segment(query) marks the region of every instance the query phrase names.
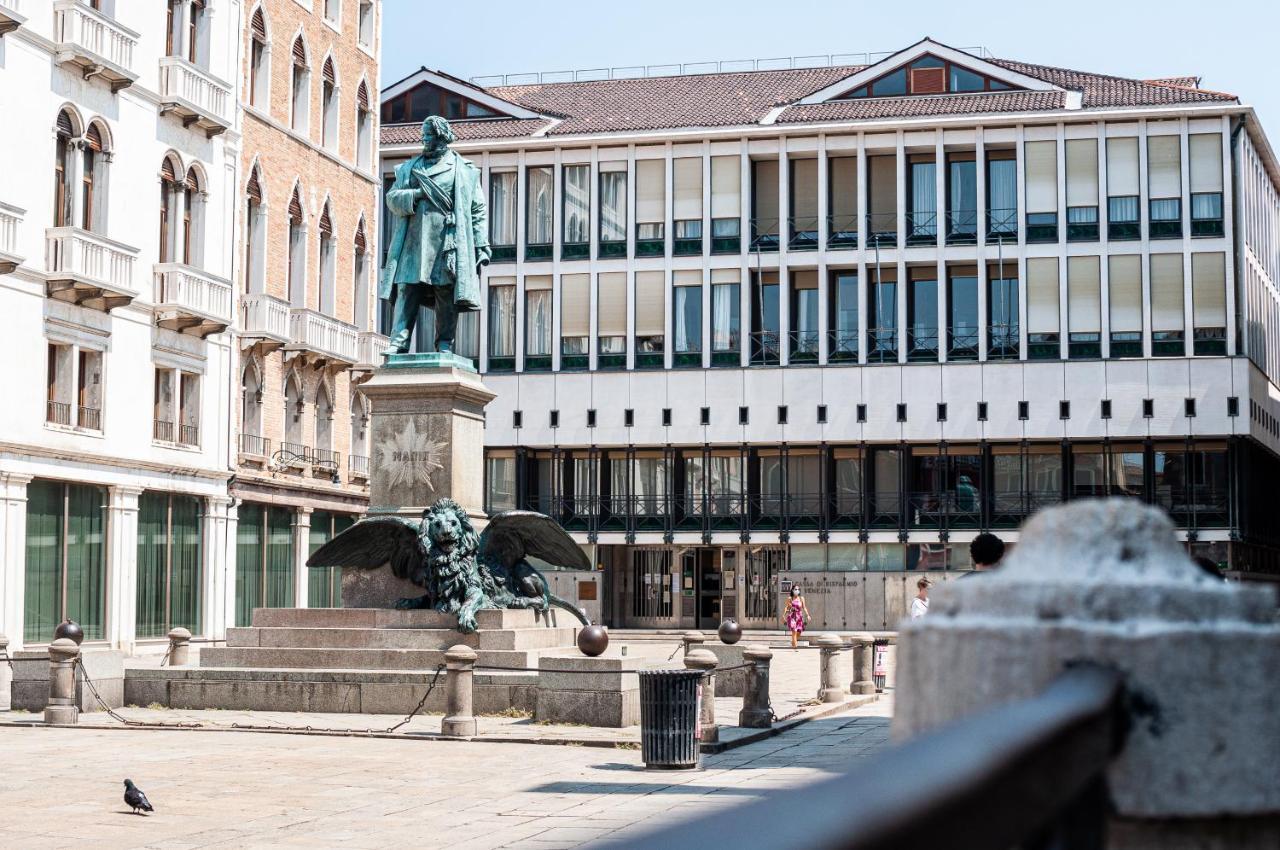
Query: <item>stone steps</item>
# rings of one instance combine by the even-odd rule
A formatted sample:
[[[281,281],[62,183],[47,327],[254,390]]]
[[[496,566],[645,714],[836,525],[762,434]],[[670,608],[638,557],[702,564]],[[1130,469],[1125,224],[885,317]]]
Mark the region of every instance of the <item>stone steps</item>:
[[[548,627],[486,631],[473,634],[463,634],[452,629],[318,627],[255,627],[228,628],[227,647],[367,649],[444,649],[461,644],[482,650],[533,650],[572,646],[576,637],[576,629],[561,627]]]
[[[456,617],[429,610],[405,610],[374,608],[259,608],[252,611],[251,622],[252,627],[332,628],[435,629],[455,630],[457,625]],[[477,623],[480,630],[568,628],[576,628],[580,623],[566,611],[554,609],[544,613],[533,610],[484,609],[477,612]]]
[[[250,667],[255,668],[327,670],[337,669],[379,671],[386,670],[411,670],[430,671],[445,663],[445,649],[364,648],[247,646],[229,647],[207,647],[200,652],[200,668]],[[540,650],[478,650],[478,665],[507,668],[537,667]]]

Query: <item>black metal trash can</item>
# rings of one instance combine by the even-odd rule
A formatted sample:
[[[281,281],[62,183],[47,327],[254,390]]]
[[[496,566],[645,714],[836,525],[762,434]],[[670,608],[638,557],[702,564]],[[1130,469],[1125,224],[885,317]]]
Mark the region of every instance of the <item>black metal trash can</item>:
[[[699,766],[700,711],[702,671],[693,670],[653,670],[638,672],[641,713],[642,757],[646,767],[664,769],[691,769]]]
[[[887,674],[887,656],[890,643],[888,639],[880,638],[873,641],[873,681],[877,692],[883,692],[886,686]]]

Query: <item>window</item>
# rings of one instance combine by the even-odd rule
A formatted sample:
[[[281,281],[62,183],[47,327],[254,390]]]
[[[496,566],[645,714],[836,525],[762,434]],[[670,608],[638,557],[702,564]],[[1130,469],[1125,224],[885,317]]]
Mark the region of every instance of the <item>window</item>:
[[[562,259],[585,259],[589,253],[590,229],[590,165],[565,165],[562,169],[563,190],[562,233]]]
[[[1096,139],[1070,139],[1065,142],[1066,159],[1067,241],[1097,241],[1099,237],[1098,218],[1098,147]]]
[[[297,375],[293,373],[285,382],[283,419],[285,424],[283,441],[281,448],[292,454],[305,458],[309,456],[309,449],[302,444],[303,436],[302,416],[304,405],[301,387]]]
[[[189,14],[187,40],[187,58],[190,63],[202,68],[207,68],[208,62],[208,54],[205,38],[207,33],[206,20],[206,7],[205,0],[191,0]]]
[[[290,125],[294,131],[305,134],[309,128],[309,71],[306,48],[303,40],[300,35],[293,43],[291,54],[292,58],[291,75],[291,102]]]
[[[751,250],[774,251],[778,250],[779,234],[779,161],[775,159],[751,161]]]
[[[464,118],[483,118],[498,117],[496,112],[455,92],[446,90],[430,83],[424,82],[410,90],[382,102],[381,115],[383,123],[419,123],[432,114],[452,120]]]
[[[1062,420],[1070,419],[1070,400],[1061,400],[1059,403],[1059,418]]]
[[[664,364],[665,334],[666,323],[665,306],[666,274],[661,271],[639,271],[635,273],[634,335],[635,333],[635,368],[662,368]]]
[[[713,269],[711,275],[711,337],[712,365],[738,366],[740,361],[738,353],[741,349],[740,330],[740,272],[735,269]]]
[[[516,458],[512,455],[491,453],[486,458],[486,511],[491,514],[506,510],[513,510],[517,508],[516,493]]]
[[[1183,254],[1151,254],[1150,259],[1150,288],[1152,347],[1152,356],[1173,356],[1180,357],[1185,354],[1184,335],[1184,302]]]
[[[358,9],[358,43],[366,47],[372,47],[374,38],[374,5],[373,0],[359,0]]]
[[[1142,414],[1144,418],[1154,418],[1154,400],[1149,398],[1147,399],[1143,399],[1142,404]]]
[[[908,245],[926,245],[935,243],[938,231],[937,210],[937,187],[936,183],[937,167],[932,158],[925,158],[920,155],[911,155],[907,175],[908,181],[907,240]]]
[[[778,272],[774,271],[751,272],[751,340],[750,361],[752,365],[777,365],[780,361],[780,312]]]
[[[947,332],[948,360],[978,360],[979,332],[978,283],[976,267],[957,267],[950,270],[947,295],[948,328]]]
[[[518,214],[516,172],[492,172],[490,176],[489,219],[492,260],[496,262],[515,261],[516,227]]]
[[[44,642],[52,640],[54,628],[66,617],[80,624],[88,641],[105,639],[106,601],[106,516],[107,494],[104,488],[36,479],[27,484],[25,558],[24,637],[27,642]]]
[[[589,363],[590,313],[590,276],[586,274],[574,274],[561,276],[561,370],[587,369]]]
[[[1114,358],[1131,357],[1142,357],[1143,351],[1141,258],[1136,255],[1114,255],[1108,258],[1109,312],[1110,336],[1110,356]]]
[[[262,435],[262,384],[256,369],[251,363],[243,369],[241,385],[241,437],[239,451],[261,457],[268,455],[266,444]]]
[[[868,286],[867,353],[868,363],[897,362],[897,325],[897,291],[896,268],[877,265],[868,267],[868,273],[873,276]]]
[[[624,427],[634,427],[634,409],[630,408],[626,408],[624,411]]]
[[[201,630],[202,537],[200,500],[194,497],[146,490],[139,497],[137,526],[136,633],[139,638],[163,637],[173,628],[182,627],[198,635]]]
[[[191,447],[199,446],[200,403],[200,375],[171,367],[156,365],[154,372],[153,440],[161,442]]]
[[[988,359],[1018,359],[1020,350],[1019,305],[1019,284],[1016,263],[1006,263],[1003,267],[997,263],[990,263],[988,267],[988,350]]]
[[[53,226],[58,227],[73,226],[73,167],[75,146],[73,142],[74,130],[73,118],[70,112],[64,110],[57,116],[56,131],[54,175],[55,188],[54,193],[54,215]]]
[[[1191,237],[1219,237],[1224,235],[1223,220],[1223,179],[1222,135],[1218,133],[1190,134],[1189,139],[1191,210]]]
[[[993,150],[987,152],[987,239],[998,242],[1015,241],[1017,237],[1018,217],[1017,164],[1013,150]]]
[[[907,405],[904,403],[898,403],[896,406],[896,420],[900,423],[905,423],[907,420]]]
[[[826,404],[818,404],[816,410],[816,422],[819,424],[826,424],[828,420],[828,409]]]
[[[173,242],[175,225],[178,217],[177,210],[178,195],[180,191],[178,174],[181,173],[181,164],[173,157],[166,157],[162,164],[160,184],[160,207],[159,258],[161,263],[173,262],[175,254]]]
[[[816,158],[799,158],[790,160],[788,172],[790,184],[789,189],[789,215],[788,244],[791,251],[816,250],[818,246],[819,228],[818,203],[818,162]]]
[[[68,343],[50,342],[47,349],[47,395],[46,422],[93,431],[102,431],[103,375],[103,352]]]
[[[1057,141],[1034,141],[1024,143],[1027,224],[1026,237],[1027,242],[1052,242],[1058,239],[1057,200]]]
[[[1108,419],[1112,418],[1112,399],[1102,399],[1100,407],[1100,418],[1104,419]]]
[[[302,308],[307,307],[305,274],[306,270],[306,246],[304,216],[299,186],[295,185],[288,209],[287,283],[288,299],[291,306]]]
[[[1100,261],[1098,257],[1088,257],[1072,256],[1067,259],[1068,295],[1068,355],[1070,359],[1095,358],[1101,357]]]
[[[1150,211],[1149,233],[1151,239],[1168,238],[1178,238],[1182,237],[1181,216],[1181,166],[1180,137],[1176,135],[1148,136],[1148,184]]]
[[[711,252],[737,254],[740,250],[741,212],[741,158],[737,156],[713,156],[711,160],[711,228]]]
[[[703,187],[703,158],[684,157],[672,160],[674,193],[672,218],[675,231],[674,235],[673,254],[677,256],[688,255],[700,255],[702,251]]]
[[[948,244],[975,244],[977,232],[976,163],[974,153],[958,153],[947,156],[948,178],[946,188],[947,212],[946,237]]]
[[[867,225],[866,232],[867,246],[895,246],[897,242],[897,184],[896,157],[892,155],[876,155],[866,157],[867,183]]]
[[[1029,419],[1029,401],[1018,401],[1018,420],[1025,420]]]
[[[697,270],[675,270],[673,274],[673,327],[674,346],[673,366],[701,366],[702,338],[702,281],[701,272]]]
[[[777,408],[777,424],[784,425],[788,423],[788,406],[784,405],[779,405]]]
[[[1193,353],[1197,355],[1226,355],[1226,306],[1225,255],[1221,253],[1194,253],[1192,257],[1192,283],[1194,343]]]
[[[1189,418],[1194,418],[1196,415],[1196,398],[1184,398],[1184,415]]]
[[[1227,397],[1227,416],[1233,418],[1239,416],[1239,398],[1235,396]]]
[[[332,57],[327,57],[322,67],[322,112],[321,145],[330,150],[336,150],[338,145],[338,106],[336,73],[333,64]]]
[[[749,425],[749,407],[745,406],[740,406],[738,409],[738,421],[739,425]]]
[[[626,252],[627,228],[627,176],[625,163],[618,162],[600,163],[599,212],[599,254],[600,258],[624,256]]]
[[[1058,263],[1057,258],[1031,258],[1026,261],[1027,287],[1028,355],[1030,359],[1058,359],[1060,355],[1060,303]]]
[[[586,424],[588,428],[592,428],[596,427],[597,421],[597,411],[594,409],[588,409],[586,413]]]
[[[349,468],[352,474],[368,475],[369,437],[369,426],[370,418],[366,401],[361,394],[352,392],[350,399],[350,445]]]
[[[829,319],[828,362],[856,362],[858,357],[858,313],[859,307],[858,278],[855,270],[842,270],[831,273],[828,301]]]
[[[790,364],[810,364],[819,362],[819,302],[818,275],[816,271],[799,271],[791,273],[790,300],[790,329],[787,342]]]
[[[643,159],[635,162],[636,188],[636,256],[662,256],[665,252],[665,184],[666,180],[665,161],[661,159]]]
[[[182,209],[181,248],[180,260],[190,266],[198,267],[202,266],[203,256],[203,248],[205,197],[199,173],[194,166],[187,171],[186,177],[181,187]]]
[[[251,170],[246,185],[245,251],[244,266],[244,275],[245,293],[257,294],[265,291],[265,257],[266,223],[262,205],[263,200],[259,170],[256,163]]]
[[[325,20],[336,23],[340,18],[340,6],[341,0],[323,0],[324,8],[323,12]]]
[[[357,166],[366,170],[371,167],[372,157],[372,115],[368,90],[366,83],[362,80],[357,88],[356,157]]]
[[[97,233],[106,233],[107,165],[109,160],[108,151],[105,143],[106,135],[104,129],[97,123],[90,124],[82,141],[81,183],[82,187],[81,214],[81,228]]]
[[[548,260],[552,258],[553,227],[554,223],[553,208],[553,172],[550,166],[529,167],[526,171],[527,199],[526,220],[526,260]]]
[[[259,108],[268,106],[270,73],[268,38],[263,9],[260,7],[255,10],[251,19],[251,31],[249,65],[249,84],[248,99],[251,106]]]
[[[978,421],[988,421],[988,402],[977,402],[977,412],[976,416]]]
[[[947,421],[948,413],[948,408],[946,403],[937,403],[936,408],[936,421],[943,422]]]
[[[330,204],[326,200],[318,224],[319,240],[318,244],[319,270],[318,287],[320,312],[333,317],[336,311],[335,297],[336,293],[336,255]]]
[[[552,277],[547,276],[529,276],[525,278],[525,351],[524,370],[529,371],[550,370],[552,350]]]
[[[662,408],[661,420],[663,427],[669,427],[672,423],[672,408]]]
[[[353,242],[353,290],[352,307],[354,324],[362,331],[370,329],[371,324],[369,314],[369,261],[363,216],[358,222]]]
[[[627,275],[624,271],[597,274],[597,366],[602,369],[623,368],[626,364],[627,305]]]
[[[516,288],[514,278],[491,278],[489,283],[488,326],[489,367],[491,371],[514,371],[515,346],[516,344],[515,307]]]
[[[312,458],[316,464],[336,465],[336,454],[333,450],[333,430],[334,406],[325,383],[321,380],[317,388],[314,409],[313,447]]]
[[[700,425],[705,426],[710,426],[711,412],[709,407],[700,407]]]
[[[1141,234],[1139,216],[1140,188],[1138,139],[1133,137],[1108,138],[1106,142],[1108,211],[1108,239],[1114,241],[1139,239]]]
[[[858,246],[858,223],[857,156],[852,156],[828,157],[828,225],[827,248],[852,248]]]
[[[938,316],[938,287],[936,266],[912,267],[908,270],[909,282],[907,297],[908,350],[907,355],[909,361],[937,361],[939,349]]]
[[[237,626],[249,626],[253,609],[265,607],[293,607],[295,559],[293,548],[293,513],[286,508],[246,502],[239,508],[236,538],[236,603],[235,622]]]
[[[864,402],[856,405],[856,420],[860,423],[865,423],[867,420],[867,406]]]
[[[307,595],[307,608],[342,608],[341,580],[342,567],[328,567],[322,568],[312,567],[307,569],[308,586]],[[337,514],[322,510],[316,510],[311,513],[308,532],[308,555],[312,554],[323,545],[354,524],[356,517],[345,514]]]

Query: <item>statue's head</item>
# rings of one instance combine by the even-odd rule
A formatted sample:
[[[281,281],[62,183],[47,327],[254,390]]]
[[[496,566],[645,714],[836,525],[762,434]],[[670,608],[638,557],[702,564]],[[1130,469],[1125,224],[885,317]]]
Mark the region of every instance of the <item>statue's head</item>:
[[[447,120],[442,117],[433,115],[425,119],[422,125],[421,134],[424,151],[440,153],[447,149],[448,145],[454,141],[456,137]]]
[[[464,553],[472,551],[478,543],[478,536],[465,510],[453,500],[445,498],[440,500],[424,511],[422,523],[432,546],[447,553],[458,547]]]

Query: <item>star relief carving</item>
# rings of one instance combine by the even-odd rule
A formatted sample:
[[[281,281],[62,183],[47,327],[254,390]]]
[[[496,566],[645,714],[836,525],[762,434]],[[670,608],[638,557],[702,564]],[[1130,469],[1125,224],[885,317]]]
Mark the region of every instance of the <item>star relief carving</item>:
[[[415,423],[411,418],[405,429],[396,436],[385,440],[378,446],[382,468],[387,470],[389,487],[397,487],[403,485],[425,484],[430,492],[435,492],[431,475],[444,468],[439,456],[446,445],[441,441],[432,439],[428,433],[418,433]]]

